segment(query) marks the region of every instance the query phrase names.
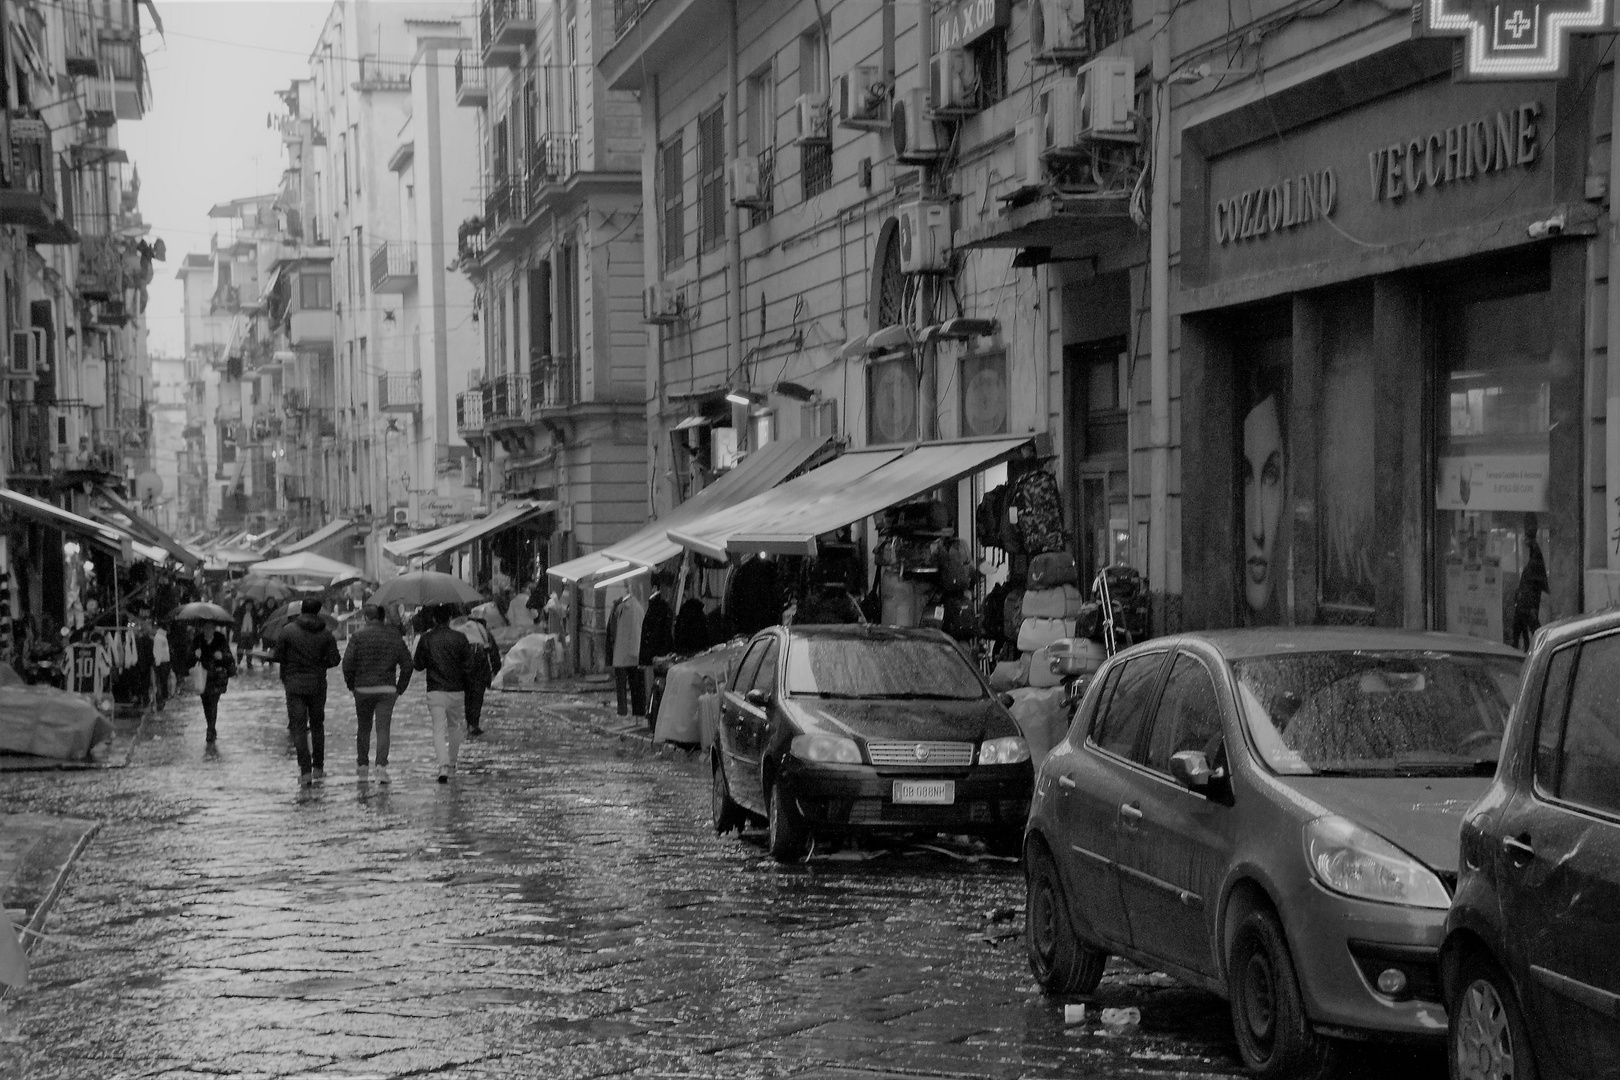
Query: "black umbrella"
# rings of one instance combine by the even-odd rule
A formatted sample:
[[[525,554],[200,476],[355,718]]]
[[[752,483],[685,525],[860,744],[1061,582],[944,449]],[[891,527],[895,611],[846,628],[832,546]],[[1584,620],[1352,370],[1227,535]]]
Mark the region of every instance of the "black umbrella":
[[[193,602],[182,606],[174,616],[176,621],[189,622],[209,622],[232,626],[236,625],[236,619],[221,606],[207,602]]]

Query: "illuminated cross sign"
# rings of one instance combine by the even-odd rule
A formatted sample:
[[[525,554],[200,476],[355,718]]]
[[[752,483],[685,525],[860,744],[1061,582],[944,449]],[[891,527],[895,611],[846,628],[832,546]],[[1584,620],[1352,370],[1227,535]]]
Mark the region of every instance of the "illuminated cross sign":
[[[1475,79],[1548,78],[1562,76],[1566,72],[1569,34],[1601,32],[1609,28],[1609,0],[1505,0],[1418,0],[1425,34],[1463,37],[1463,78]]]

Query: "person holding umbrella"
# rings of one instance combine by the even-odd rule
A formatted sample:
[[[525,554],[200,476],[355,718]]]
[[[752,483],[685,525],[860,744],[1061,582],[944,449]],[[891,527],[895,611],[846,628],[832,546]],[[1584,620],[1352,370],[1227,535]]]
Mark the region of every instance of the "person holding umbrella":
[[[300,615],[285,626],[276,636],[271,659],[280,666],[280,674],[286,696],[290,730],[300,771],[300,786],[307,787],[316,780],[324,780],[324,725],[327,688],[327,670],[343,662],[333,634],[321,616],[321,601],[311,599],[302,602]]]
[[[229,681],[238,671],[231,644],[220,627],[234,624],[234,617],[218,605],[200,602],[184,605],[176,614],[176,622],[197,622],[201,624],[186,654],[187,669],[201,668],[201,684],[198,691],[202,704],[206,726],[206,743],[211,746],[217,742],[218,699],[227,691]]]
[[[376,727],[376,766],[373,774],[378,784],[387,785],[390,781],[387,771],[392,715],[398,696],[403,694],[412,676],[414,660],[397,629],[385,623],[383,608],[368,603],[362,610],[363,625],[350,636],[342,663],[345,681],[354,698],[358,723],[357,732],[358,777],[363,783],[368,777],[371,728]]]
[[[428,608],[430,627],[418,640],[414,660],[414,669],[426,672],[428,707],[432,718],[439,770],[438,782],[445,785],[454,772],[464,731],[466,689],[474,678],[474,650],[468,638],[449,625],[453,608],[447,604],[436,604]]]

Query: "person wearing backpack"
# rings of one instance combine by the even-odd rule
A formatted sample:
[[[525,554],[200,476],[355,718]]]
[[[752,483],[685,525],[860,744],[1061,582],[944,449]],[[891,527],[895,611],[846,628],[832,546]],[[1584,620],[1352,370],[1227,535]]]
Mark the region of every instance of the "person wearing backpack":
[[[482,711],[485,695],[500,667],[500,653],[490,630],[483,618],[475,614],[451,621],[451,626],[467,638],[472,648],[472,668],[465,691],[465,706],[468,737],[481,737],[484,733],[482,725]]]

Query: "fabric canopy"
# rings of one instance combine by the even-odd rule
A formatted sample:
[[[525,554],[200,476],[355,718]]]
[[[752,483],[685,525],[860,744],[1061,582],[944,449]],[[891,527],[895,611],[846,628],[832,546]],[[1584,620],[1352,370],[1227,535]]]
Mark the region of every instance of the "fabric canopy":
[[[284,556],[304,551],[336,536],[353,525],[350,520],[342,518],[336,518],[319,529],[311,535],[291,544],[286,545],[282,548]]]
[[[546,513],[554,512],[559,505],[556,501],[544,500],[540,501],[517,501],[506,504],[490,514],[465,524],[452,534],[421,550],[421,558],[430,560],[497,532],[520,524]]]
[[[45,525],[97,542],[113,551],[123,553],[125,540],[131,539],[127,533],[103,522],[98,522],[13,490],[0,488],[0,503],[14,511]]]
[[[254,573],[283,577],[314,578],[330,581],[359,579],[364,577],[363,572],[357,567],[310,552],[299,552],[258,563],[254,566]]]
[[[594,552],[567,561],[548,568],[548,575],[567,581],[580,581],[587,580],[599,573],[605,568],[611,566],[624,566],[622,562],[610,558],[601,552]]]
[[[200,560],[168,533],[141,517],[134,508],[103,487],[99,495],[116,511],[128,519],[130,532],[137,538],[162,548],[182,565],[192,568],[200,565]]]
[[[673,538],[686,546],[715,558],[742,552],[772,552],[814,555],[816,537],[864,519],[876,513],[985,468],[1016,453],[1030,442],[1025,438],[923,444],[908,451],[860,451],[847,454],[775,490],[734,508],[728,514],[707,517]]]
[[[435,545],[466,529],[470,523],[464,521],[453,523],[397,540],[385,541],[382,546],[385,551],[394,558],[405,559],[427,548]]]
[[[611,544],[600,553],[611,560],[642,566],[655,566],[681,554],[681,545],[669,539],[669,533],[705,516],[724,512],[775,487],[826,445],[826,436],[797,439],[774,441],[747,456],[740,464],[658,520],[624,540]]]

